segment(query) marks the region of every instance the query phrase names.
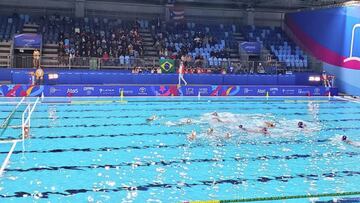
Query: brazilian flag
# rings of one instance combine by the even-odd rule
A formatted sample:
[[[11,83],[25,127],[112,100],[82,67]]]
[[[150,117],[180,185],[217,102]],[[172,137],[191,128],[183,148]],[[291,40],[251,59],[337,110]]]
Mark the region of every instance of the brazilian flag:
[[[174,73],[175,71],[175,61],[171,59],[160,59],[159,62],[160,62],[160,66],[162,71],[162,73]]]

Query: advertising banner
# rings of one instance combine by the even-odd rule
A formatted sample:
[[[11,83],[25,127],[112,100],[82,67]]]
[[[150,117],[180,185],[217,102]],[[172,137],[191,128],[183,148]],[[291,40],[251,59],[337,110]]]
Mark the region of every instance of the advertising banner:
[[[261,51],[261,44],[258,42],[244,42],[240,43],[240,45],[241,49],[245,51],[248,54],[256,55],[260,55]]]
[[[42,42],[42,36],[38,34],[34,34],[26,33],[27,34],[23,34],[15,35],[14,40],[14,47],[17,48],[27,48],[40,49]]]
[[[39,86],[29,85],[0,85],[0,96],[11,97],[34,96],[40,96],[43,94],[47,97],[59,97],[102,96],[120,97],[122,91],[123,96],[206,96],[267,96],[265,95],[274,96],[327,96],[330,91],[332,95],[337,95],[337,88],[328,88],[320,86],[257,86],[212,85],[184,86],[179,88],[175,85],[158,85],[154,86],[150,85],[146,86],[110,85],[43,85]]]

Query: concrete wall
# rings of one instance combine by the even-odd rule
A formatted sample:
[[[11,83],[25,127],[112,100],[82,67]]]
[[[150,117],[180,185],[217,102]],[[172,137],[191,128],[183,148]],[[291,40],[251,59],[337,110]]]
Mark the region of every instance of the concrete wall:
[[[33,14],[42,14],[63,13],[66,15],[78,16],[83,3],[84,15],[111,16],[126,17],[130,18],[139,17],[146,18],[159,17],[163,18],[165,15],[165,5],[136,4],[100,1],[88,1],[70,0],[61,1],[55,0],[33,0],[29,1],[17,0],[0,0],[0,13],[9,14],[15,12]],[[242,24],[248,24],[248,22],[254,22],[255,25],[281,26],[283,18],[283,13],[268,11],[254,11],[250,16],[246,10],[234,9],[211,8],[201,7],[184,7],[186,18],[192,21],[197,21],[202,20],[216,22],[224,22]],[[77,15],[75,15],[75,10],[78,10]],[[252,20],[247,18],[251,16]]]

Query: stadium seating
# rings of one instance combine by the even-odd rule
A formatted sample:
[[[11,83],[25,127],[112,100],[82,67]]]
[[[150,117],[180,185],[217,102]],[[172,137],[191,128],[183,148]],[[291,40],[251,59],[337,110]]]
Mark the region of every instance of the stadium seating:
[[[58,44],[59,63],[66,64],[71,53],[76,58],[72,65],[89,66],[91,57],[101,58],[102,65],[117,66],[132,66],[137,59],[147,55],[148,50],[144,49],[142,32],[149,32],[151,42],[156,54],[150,55],[156,58],[169,58],[179,59],[184,55],[190,55],[195,63],[190,64],[197,67],[229,68],[229,59],[234,58],[234,53],[230,54],[230,50],[234,51],[238,43],[233,35],[240,32],[246,41],[257,41],[262,43],[264,47],[270,51],[276,61],[280,62],[289,69],[308,69],[308,56],[284,33],[280,27],[240,26],[240,27],[230,24],[198,24],[191,22],[178,23],[178,22],[165,23],[159,20],[138,20],[126,21],[119,19],[112,19],[97,17],[74,18],[60,15],[42,16],[31,16],[23,14],[15,14],[11,16],[0,16],[0,41],[10,41],[15,33],[21,33],[25,24],[38,24],[37,32],[43,35],[43,44]],[[235,52],[236,59],[241,57]]]
[[[0,41],[8,41],[12,39],[15,33],[20,33],[20,32],[22,29],[24,23],[29,20],[29,16],[27,15],[19,15],[15,14],[11,16],[0,16]]]
[[[279,62],[283,62],[289,68],[308,68],[308,56],[292,41],[288,37],[282,30],[280,27],[276,27],[272,28],[268,27],[244,26],[246,27],[242,27],[242,31],[249,41],[256,41],[260,42],[270,51],[272,55],[274,55]]]
[[[168,23],[162,26],[161,26],[159,22],[152,23],[152,34],[154,42],[154,46],[157,48],[160,57],[170,57],[179,59],[183,55],[188,55],[195,59],[200,59],[207,63],[210,66],[219,66],[227,61],[229,57],[229,48],[234,42],[232,34],[236,31],[236,27],[233,25],[216,25],[188,23]]]

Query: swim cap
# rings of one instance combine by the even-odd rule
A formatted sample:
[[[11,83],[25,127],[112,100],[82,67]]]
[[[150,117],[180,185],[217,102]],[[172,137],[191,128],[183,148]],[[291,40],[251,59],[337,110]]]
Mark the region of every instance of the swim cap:
[[[342,141],[346,141],[347,137],[348,136],[343,135],[342,137]]]

